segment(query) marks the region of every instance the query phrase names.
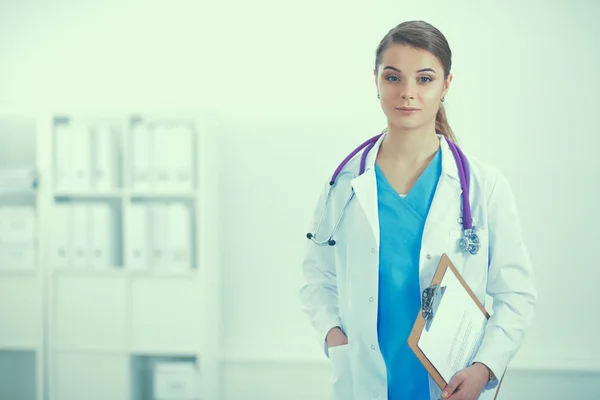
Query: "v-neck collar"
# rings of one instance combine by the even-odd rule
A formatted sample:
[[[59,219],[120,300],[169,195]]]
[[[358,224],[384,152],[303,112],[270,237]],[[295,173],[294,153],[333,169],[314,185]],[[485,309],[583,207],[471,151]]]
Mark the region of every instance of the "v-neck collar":
[[[407,201],[414,197],[414,193],[420,189],[429,174],[433,173],[432,169],[437,167],[440,161],[439,159],[441,156],[441,147],[436,153],[425,169],[417,179],[415,183],[407,193],[403,194],[398,193],[393,187],[387,179],[385,175],[377,163],[374,164],[378,182],[379,182],[383,185],[382,189],[394,193],[396,197],[403,201]]]

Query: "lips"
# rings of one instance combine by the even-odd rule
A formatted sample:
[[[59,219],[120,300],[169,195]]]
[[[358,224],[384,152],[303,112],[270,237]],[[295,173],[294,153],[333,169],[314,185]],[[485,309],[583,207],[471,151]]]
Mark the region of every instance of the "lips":
[[[395,109],[398,109],[396,110],[403,111],[419,111],[419,109],[410,107],[399,107]]]

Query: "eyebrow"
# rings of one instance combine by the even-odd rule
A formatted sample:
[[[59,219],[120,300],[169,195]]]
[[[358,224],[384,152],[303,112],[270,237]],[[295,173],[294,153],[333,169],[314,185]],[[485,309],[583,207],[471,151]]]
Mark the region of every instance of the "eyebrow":
[[[417,70],[417,73],[423,72],[427,72],[427,71],[431,72],[436,73],[432,68],[425,68]],[[401,73],[401,70],[398,69],[392,66],[387,66],[383,68],[383,70],[390,69],[398,72]]]

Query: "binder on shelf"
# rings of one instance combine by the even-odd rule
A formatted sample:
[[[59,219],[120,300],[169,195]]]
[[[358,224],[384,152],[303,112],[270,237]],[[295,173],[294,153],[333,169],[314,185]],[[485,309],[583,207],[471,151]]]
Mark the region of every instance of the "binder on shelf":
[[[31,167],[32,168],[14,168],[0,169],[0,196],[23,195],[33,195],[37,190],[39,176],[35,168]]]
[[[91,129],[92,157],[92,186],[95,191],[106,191],[117,188],[116,169],[117,162],[116,153],[116,137],[114,127],[110,126],[99,126]]]
[[[191,215],[189,207],[182,203],[173,202],[168,205],[168,219],[169,223],[168,242],[168,253],[167,262],[170,268],[174,270],[179,271],[191,268],[191,250],[192,246],[191,235]]]
[[[35,268],[37,253],[35,243],[11,244],[6,244],[0,243],[0,270],[4,270],[8,269],[13,270],[30,270]]]
[[[115,235],[116,217],[114,208],[109,203],[99,203],[89,205],[90,222],[89,226],[90,238],[90,265],[95,268],[104,268],[116,266],[117,262],[115,258]]]
[[[171,170],[170,179],[167,183],[167,188],[176,191],[181,191],[192,190],[194,186],[194,146],[193,133],[190,127],[183,124],[175,126],[171,131],[170,140],[170,148],[166,153],[170,158],[168,164]]]
[[[148,208],[145,204],[132,203],[128,210],[126,225],[126,258],[125,263],[128,268],[135,269],[147,269],[149,266],[149,244],[148,239],[149,231],[149,213]]]
[[[77,123],[72,126],[71,134],[72,144],[72,151],[69,157],[67,158],[72,160],[70,167],[74,172],[74,183],[72,189],[78,191],[83,191],[90,190],[91,186],[91,147],[90,143],[91,137],[89,129],[85,124]]]
[[[89,238],[90,234],[89,225],[89,207],[87,204],[73,203],[71,204],[72,212],[72,224],[73,234],[72,238],[73,250],[73,256],[72,265],[76,268],[84,268],[89,267],[90,262],[89,251]]]
[[[131,154],[132,158],[131,163],[131,187],[137,191],[148,191],[151,185],[150,180],[151,164],[152,136],[152,132],[147,125],[141,123],[134,126],[132,131],[131,150]]]
[[[167,266],[167,257],[169,246],[169,235],[168,206],[163,203],[157,203],[149,205],[150,217],[150,263],[151,267],[161,269]]]
[[[75,170],[73,167],[74,133],[71,125],[60,123],[55,126],[54,131],[54,166],[56,189],[61,190],[71,190],[75,185]]]
[[[70,204],[66,203],[55,203],[53,213],[50,236],[52,241],[51,263],[53,267],[71,267],[73,262],[72,229],[73,213]]]
[[[153,136],[151,175],[151,188],[157,191],[163,191],[172,187],[173,177],[170,162],[175,155],[172,155],[171,147],[173,139],[171,137],[172,130],[167,126],[159,124],[154,127]]]
[[[0,209],[0,243],[7,244],[30,244],[35,242],[37,236],[36,231],[36,217],[34,207],[30,206],[2,206]]]

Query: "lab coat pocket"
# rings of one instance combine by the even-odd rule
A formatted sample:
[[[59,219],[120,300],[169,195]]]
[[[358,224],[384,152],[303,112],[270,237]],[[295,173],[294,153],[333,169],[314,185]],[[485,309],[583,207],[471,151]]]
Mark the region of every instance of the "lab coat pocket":
[[[329,356],[332,363],[332,384],[330,400],[353,400],[353,392],[352,373],[350,365],[350,359],[349,344],[339,346],[329,347]]]

